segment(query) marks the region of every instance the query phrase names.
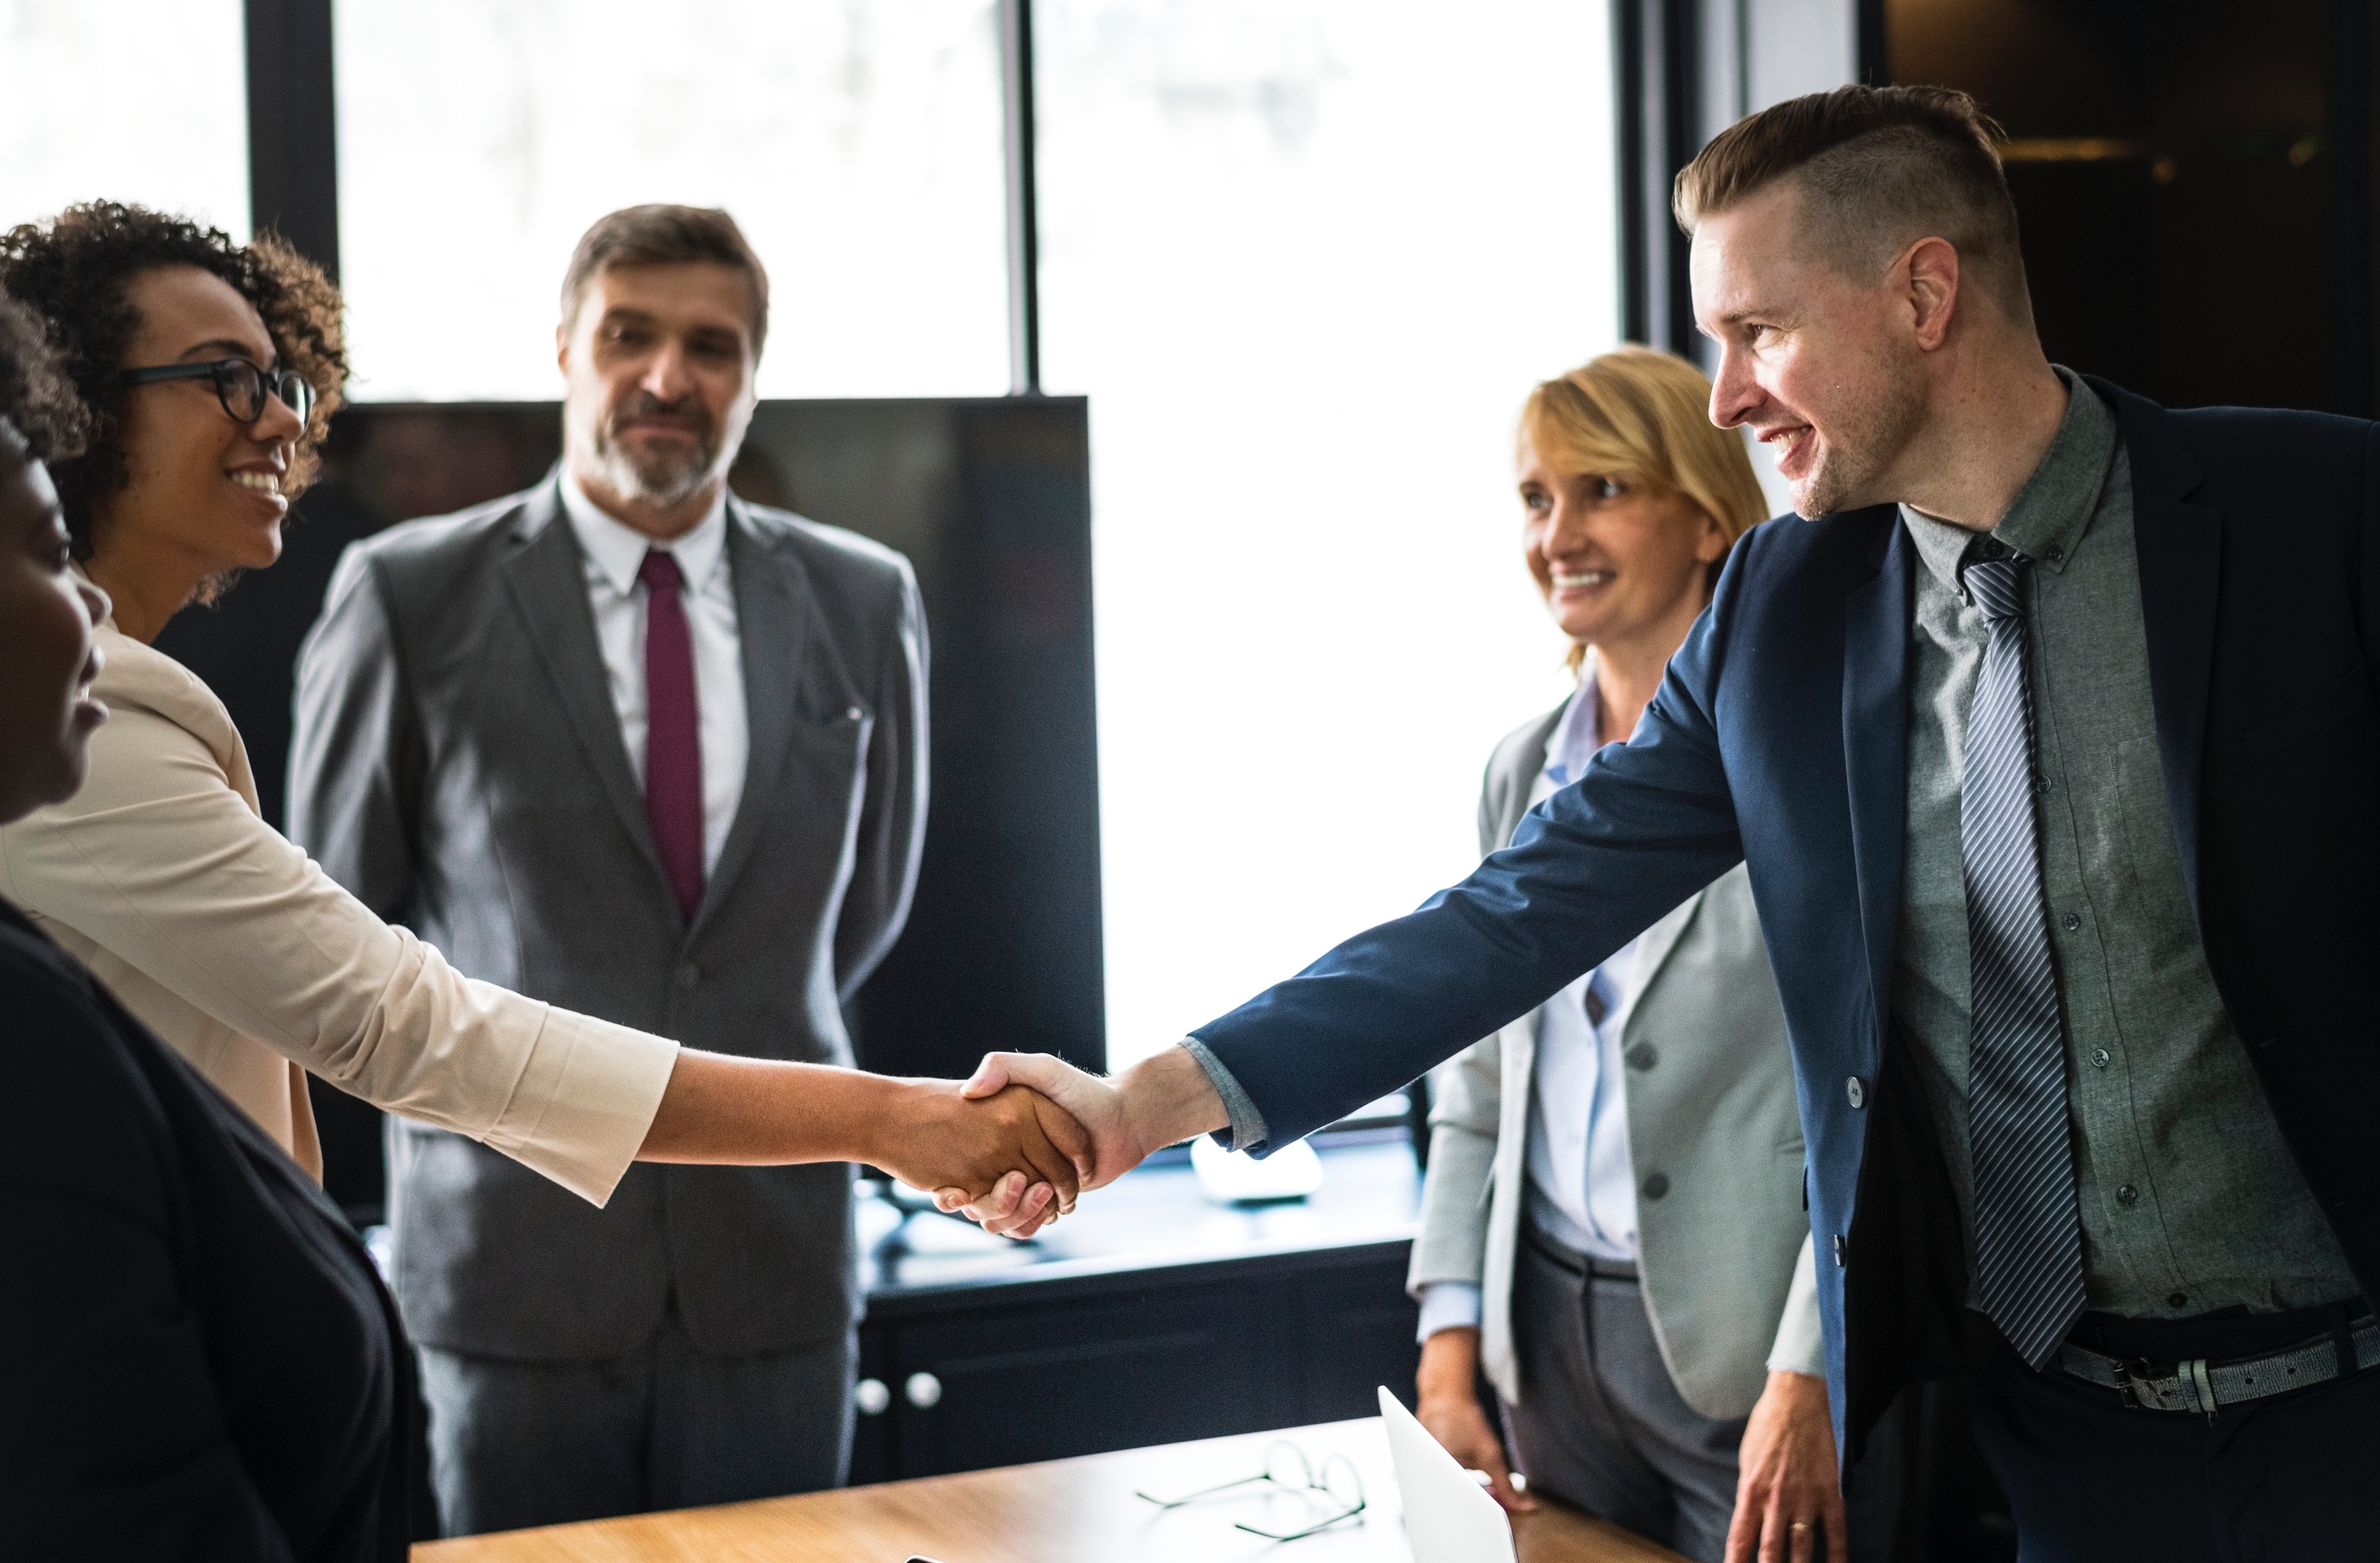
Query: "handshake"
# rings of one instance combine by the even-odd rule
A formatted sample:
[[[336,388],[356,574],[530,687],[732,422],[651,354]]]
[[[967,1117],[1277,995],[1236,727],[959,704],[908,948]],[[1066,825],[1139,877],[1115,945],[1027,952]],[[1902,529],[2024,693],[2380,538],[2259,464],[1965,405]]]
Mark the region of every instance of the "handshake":
[[[885,1125],[881,1147],[866,1158],[916,1188],[932,1190],[941,1210],[963,1213],[993,1232],[1025,1239],[1073,1209],[1079,1193],[1109,1183],[1159,1148],[1225,1125],[1229,1116],[1205,1072],[1187,1050],[1176,1046],[1111,1079],[1089,1074],[1050,1054],[992,1053],[964,1084],[927,1081],[903,1083],[916,1091],[911,1110]]]

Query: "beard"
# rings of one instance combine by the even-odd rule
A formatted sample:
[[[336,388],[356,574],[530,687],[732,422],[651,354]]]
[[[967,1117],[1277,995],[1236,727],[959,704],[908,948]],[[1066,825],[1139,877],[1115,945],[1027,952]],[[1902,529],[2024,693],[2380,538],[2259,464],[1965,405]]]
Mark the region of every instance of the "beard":
[[[1850,382],[1861,388],[1828,409],[1823,433],[1812,419],[1818,447],[1806,473],[1790,485],[1796,512],[1805,519],[1898,500],[1900,494],[1885,492],[1887,475],[1897,464],[1927,415],[1921,390],[1905,376],[1892,372],[1898,366],[1877,363]]]
[[[641,390],[601,419],[594,429],[591,453],[597,476],[622,496],[658,506],[680,503],[723,477],[730,464],[717,421],[696,397],[667,404]],[[692,450],[672,444],[638,451],[621,442],[618,431],[630,421],[656,415],[685,418],[693,424],[696,440]]]

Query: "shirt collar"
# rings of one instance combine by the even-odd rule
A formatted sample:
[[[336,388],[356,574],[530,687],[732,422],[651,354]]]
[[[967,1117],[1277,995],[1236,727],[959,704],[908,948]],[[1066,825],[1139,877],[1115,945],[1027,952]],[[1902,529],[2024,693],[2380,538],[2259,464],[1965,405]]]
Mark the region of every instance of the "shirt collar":
[[[588,497],[565,465],[558,481],[561,503],[582,551],[610,584],[625,597],[637,585],[646,551],[658,548],[674,557],[688,592],[701,593],[723,561],[725,532],[725,486],[708,512],[694,528],[667,542],[654,539],[613,517]]]
[[[1599,697],[1595,660],[1591,651],[1582,666],[1580,685],[1547,738],[1544,774],[1555,786],[1565,786],[1578,780],[1599,747]]]
[[[2089,529],[2119,450],[2119,432],[2111,409],[2069,369],[2052,366],[2069,393],[2069,404],[2058,430],[2042,459],[1991,536],[2053,573],[2060,573]],[[1942,584],[1963,596],[1958,568],[1976,533],[1902,505],[1900,514],[1927,568]]]

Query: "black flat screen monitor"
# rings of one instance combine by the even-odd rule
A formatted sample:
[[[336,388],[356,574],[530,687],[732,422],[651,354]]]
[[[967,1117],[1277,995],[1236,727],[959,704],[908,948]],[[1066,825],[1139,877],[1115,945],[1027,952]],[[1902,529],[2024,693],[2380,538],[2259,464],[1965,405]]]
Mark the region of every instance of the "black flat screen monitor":
[[[916,565],[930,637],[931,791],[923,863],[914,907],[903,938],[850,1009],[859,1060],[883,1072],[964,1076],[987,1048],[1048,1049],[1096,1069],[1105,1058],[1086,403],[1078,397],[762,402],[730,481],[737,494],[858,532],[901,551]],[[267,818],[282,822],[294,660],[344,547],[400,520],[459,509],[535,484],[559,456],[559,406],[551,403],[350,406],[334,418],[321,479],[298,503],[280,564],[240,580],[216,605],[186,610],[158,642],[225,697],[248,745]],[[318,1085],[333,1193],[363,1214],[380,1198],[378,1118]]]

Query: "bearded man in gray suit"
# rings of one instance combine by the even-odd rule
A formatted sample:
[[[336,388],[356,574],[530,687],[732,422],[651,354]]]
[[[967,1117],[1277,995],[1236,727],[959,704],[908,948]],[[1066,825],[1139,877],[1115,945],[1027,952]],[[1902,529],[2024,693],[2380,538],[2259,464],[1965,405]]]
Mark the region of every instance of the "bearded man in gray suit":
[[[647,205],[606,216],[579,241],[564,289],[556,348],[566,385],[565,461],[539,487],[458,515],[407,523],[349,550],[301,660],[289,796],[291,834],[376,912],[407,923],[465,972],[557,1003],[724,1052],[848,1065],[840,1007],[885,954],[908,912],[926,808],[926,636],[908,563],[873,542],[729,495],[724,478],[750,419],[768,312],[765,270],[725,212]],[[633,1168],[602,1211],[461,1136],[392,1119],[390,1172],[395,1293],[423,1359],[435,1488],[451,1534],[750,1498],[838,1485],[847,1464],[856,1312],[848,1166]]]

